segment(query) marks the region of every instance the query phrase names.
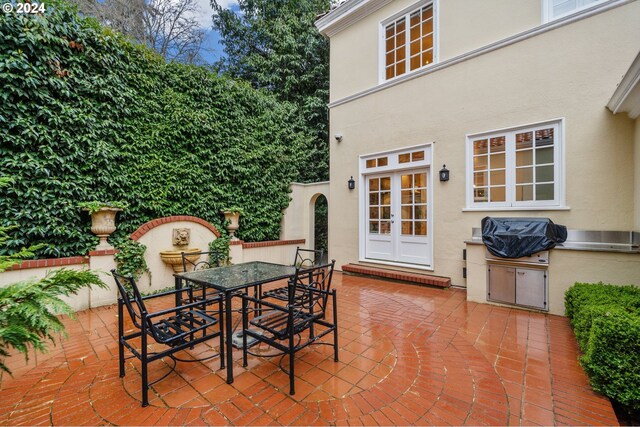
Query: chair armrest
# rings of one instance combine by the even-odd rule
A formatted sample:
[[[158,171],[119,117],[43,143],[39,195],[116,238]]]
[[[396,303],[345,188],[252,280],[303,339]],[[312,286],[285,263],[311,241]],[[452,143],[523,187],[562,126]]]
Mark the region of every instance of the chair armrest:
[[[178,312],[178,311],[202,306],[221,301],[222,298],[220,296],[216,296],[216,297],[194,302],[187,304],[166,309],[150,313],[147,314],[146,318],[151,318],[167,314],[174,312]]]
[[[263,299],[259,299],[243,294],[242,299],[247,301],[256,303],[267,307],[285,312],[289,311],[286,307],[275,304],[270,302]]]
[[[169,295],[175,294],[181,292],[192,290],[192,288],[188,286],[187,287],[183,287],[179,289],[176,289],[163,292],[151,295],[143,296],[142,298],[143,300],[147,300],[164,296]]]

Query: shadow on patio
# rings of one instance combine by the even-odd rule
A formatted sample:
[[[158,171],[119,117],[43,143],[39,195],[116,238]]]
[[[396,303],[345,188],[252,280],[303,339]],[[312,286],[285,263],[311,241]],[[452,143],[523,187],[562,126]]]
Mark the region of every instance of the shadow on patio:
[[[228,385],[216,359],[201,363],[181,363],[174,374],[152,386],[150,407],[140,408],[140,380],[137,359],[128,359],[125,379],[118,378],[117,342],[117,309],[116,305],[79,312],[75,320],[65,320],[68,336],[47,354],[32,356],[27,365],[20,354],[6,361],[15,376],[2,375],[0,385],[0,425],[91,425],[102,424],[129,425],[275,424],[288,425],[404,425],[411,424],[576,425],[617,425],[617,420],[608,400],[592,391],[577,361],[578,348],[567,318],[467,302],[464,290],[427,288],[339,274],[333,278],[338,294],[340,337],[340,362],[334,363],[329,346],[315,346],[298,354],[296,361],[296,396],[288,396],[288,378],[278,367],[278,358],[266,359],[250,357],[248,369],[241,368],[241,350],[235,350],[235,383]],[[163,361],[149,365],[152,380],[168,368]],[[196,348],[196,352],[210,351],[206,343]]]

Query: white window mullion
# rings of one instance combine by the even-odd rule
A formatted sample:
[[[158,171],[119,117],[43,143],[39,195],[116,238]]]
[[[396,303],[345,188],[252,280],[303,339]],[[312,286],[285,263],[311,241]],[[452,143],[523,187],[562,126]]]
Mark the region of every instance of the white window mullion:
[[[506,134],[506,179],[506,202],[507,206],[513,207],[515,199],[515,160],[515,132],[510,132]]]

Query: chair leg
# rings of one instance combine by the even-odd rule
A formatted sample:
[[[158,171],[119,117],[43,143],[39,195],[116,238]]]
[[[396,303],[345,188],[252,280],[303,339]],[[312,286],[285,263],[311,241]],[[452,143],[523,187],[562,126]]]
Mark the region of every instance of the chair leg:
[[[242,323],[243,355],[243,367],[248,367],[247,344],[247,336],[246,332],[248,328],[247,300],[243,298],[242,301]]]
[[[124,329],[124,321],[123,319],[124,315],[123,304],[122,299],[118,298],[118,342],[119,364],[119,376],[124,378],[125,374],[124,349],[123,341]]]
[[[295,395],[295,375],[294,368],[295,350],[294,335],[289,333],[289,368],[290,390],[290,395]]]
[[[146,320],[144,317],[142,320],[141,351],[141,371],[142,381],[142,407],[148,406],[148,391],[149,387],[148,382],[148,372],[147,368],[148,360],[147,341]]]
[[[219,311],[218,318],[219,316],[220,336],[220,355],[221,365],[220,369],[225,369],[225,343],[224,322],[227,319],[223,319],[223,305],[222,298],[220,298],[218,303],[219,307]]]
[[[333,322],[334,328],[333,332],[334,338],[334,361],[338,363],[338,348],[339,350],[338,341],[338,330],[337,307],[337,301],[335,288],[332,292],[333,308]]]

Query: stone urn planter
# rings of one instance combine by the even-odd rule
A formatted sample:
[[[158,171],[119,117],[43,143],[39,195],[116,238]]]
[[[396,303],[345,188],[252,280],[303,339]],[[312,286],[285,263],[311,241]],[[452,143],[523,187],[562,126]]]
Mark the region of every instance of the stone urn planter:
[[[202,251],[198,248],[191,248],[183,250],[175,250],[161,251],[159,254],[163,262],[172,267],[173,271],[176,273],[180,273],[184,271],[182,260],[182,252],[185,252],[186,258],[190,261],[194,263],[200,258],[200,254],[198,253]],[[196,253],[192,255],[187,255],[190,253]]]
[[[95,250],[110,250],[115,248],[107,241],[108,236],[116,230],[115,219],[117,212],[124,210],[120,208],[110,207],[104,206],[95,211],[92,211],[86,207],[84,210],[89,211],[91,215],[91,219],[92,223],[91,227],[91,231],[99,237],[100,241]]]
[[[235,237],[235,233],[239,227],[239,219],[241,212],[238,210],[225,210],[221,213],[223,213],[226,221],[228,221],[227,229],[231,237],[231,240],[239,240]]]

